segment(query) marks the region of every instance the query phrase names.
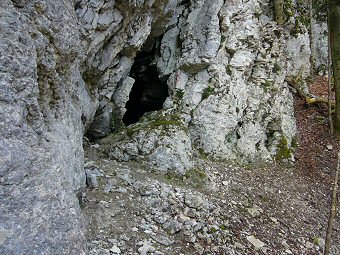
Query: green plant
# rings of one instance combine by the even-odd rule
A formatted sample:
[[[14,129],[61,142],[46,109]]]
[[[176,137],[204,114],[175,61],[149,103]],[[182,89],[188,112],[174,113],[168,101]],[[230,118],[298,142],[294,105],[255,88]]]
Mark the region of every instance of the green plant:
[[[197,168],[194,168],[186,172],[186,174],[184,175],[187,179],[194,178],[204,179],[207,178],[207,174],[202,170]]]
[[[208,232],[208,234],[212,234],[217,232],[217,229],[213,227],[212,226]]]
[[[275,63],[272,71],[277,74],[279,74],[279,73],[282,69],[280,65],[277,63]]]
[[[205,88],[202,94],[202,100],[206,99],[207,98],[214,93],[214,88],[212,87],[208,87],[206,88]]]
[[[272,81],[267,80],[261,83],[261,84],[265,92],[266,92],[271,88],[273,84],[272,85]]]
[[[224,231],[227,230],[227,226],[226,226],[222,224],[221,226],[220,224],[220,229]]]
[[[185,91],[180,89],[177,89],[175,95],[175,99],[180,100],[182,100],[184,95]]]
[[[226,72],[228,75],[232,75],[232,70],[230,65],[227,65],[226,68]]]

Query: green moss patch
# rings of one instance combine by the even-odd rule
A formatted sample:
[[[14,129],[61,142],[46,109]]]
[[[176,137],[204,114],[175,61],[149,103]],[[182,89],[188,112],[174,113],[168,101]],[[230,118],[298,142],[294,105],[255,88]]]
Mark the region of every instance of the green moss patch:
[[[294,149],[288,146],[288,142],[286,138],[286,137],[283,136],[281,139],[280,143],[279,143],[277,152],[275,158],[276,160],[281,161],[285,159],[291,159],[292,155],[293,155]]]
[[[170,114],[166,116],[164,116],[160,114],[148,114],[144,116],[143,116],[139,123],[137,123],[133,125],[131,125],[126,128],[127,134],[130,138],[131,137],[137,132],[144,130],[148,131],[158,129],[161,127],[167,127],[176,126],[186,132],[188,131],[186,127],[184,125],[179,115],[174,114]]]
[[[211,95],[214,94],[214,88],[212,87],[209,87],[205,88],[202,94],[202,100],[203,100],[207,98]]]

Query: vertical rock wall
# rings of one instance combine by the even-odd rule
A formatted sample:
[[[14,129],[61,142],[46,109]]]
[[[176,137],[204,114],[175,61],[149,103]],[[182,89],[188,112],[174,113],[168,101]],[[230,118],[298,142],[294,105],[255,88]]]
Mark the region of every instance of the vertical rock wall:
[[[122,160],[145,159],[153,166],[164,171],[173,170],[182,173],[193,165],[192,155],[196,152],[202,155],[217,159],[229,159],[247,161],[270,160],[283,157],[279,148],[286,150],[285,158],[290,159],[292,155],[295,132],[295,124],[293,110],[293,100],[285,80],[288,72],[297,72],[302,64],[309,66],[308,54],[301,53],[300,64],[287,53],[287,46],[292,40],[290,36],[272,20],[272,7],[270,1],[251,0],[243,2],[235,1],[217,1],[184,1],[180,3],[162,38],[159,55],[155,56],[153,62],[157,67],[160,77],[167,78],[170,96],[165,102],[163,111],[146,116],[141,122],[128,127],[123,140],[124,132],[119,133],[120,140],[114,139],[110,154],[114,158]],[[153,143],[148,147],[144,147],[146,136],[151,141],[159,139],[159,135],[172,137],[172,144]],[[169,119],[170,115],[173,119],[180,118],[180,122],[172,123]],[[180,141],[186,141],[179,150],[176,145]],[[297,38],[297,43],[305,43]],[[184,133],[174,131],[184,129]],[[290,47],[291,51],[296,51],[294,47]]]
[[[174,10],[170,1],[85,1],[39,0],[35,1],[17,0],[5,0],[0,3],[0,177],[0,254],[86,254],[86,248],[82,225],[82,219],[76,193],[84,187],[85,181],[82,141],[84,133],[89,128],[94,137],[110,132],[110,122],[112,107],[111,96],[121,78],[126,77],[137,53],[150,33],[159,34],[165,27],[162,22],[167,22],[167,13]]]
[[[58,1],[11,1],[5,0],[0,2],[0,67],[0,175],[0,254],[85,254],[85,242],[83,233],[78,201],[74,193],[84,185],[82,140],[84,129],[80,118],[95,114],[95,106],[84,85],[79,72],[79,55],[81,50],[78,46],[80,42],[77,21],[74,17],[72,2]]]

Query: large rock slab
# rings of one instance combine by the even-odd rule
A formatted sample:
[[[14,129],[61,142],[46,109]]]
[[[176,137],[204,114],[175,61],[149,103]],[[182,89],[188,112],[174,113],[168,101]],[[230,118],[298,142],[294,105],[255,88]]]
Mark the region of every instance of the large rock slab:
[[[79,74],[77,57],[80,51],[77,24],[73,16],[73,6],[62,1],[43,1],[27,2],[22,6],[19,1],[4,1],[0,2],[0,29],[1,33],[0,44],[1,53],[0,62],[0,98],[0,181],[0,229],[1,235],[0,254],[85,254],[86,248],[78,199],[75,193],[84,186],[82,138],[84,129],[81,117],[86,118],[95,113],[95,105],[90,99]]]

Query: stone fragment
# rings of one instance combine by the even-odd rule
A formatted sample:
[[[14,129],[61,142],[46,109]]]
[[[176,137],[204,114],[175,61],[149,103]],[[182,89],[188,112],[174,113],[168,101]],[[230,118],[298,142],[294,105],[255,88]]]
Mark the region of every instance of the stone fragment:
[[[230,183],[230,181],[222,181],[222,185],[224,186],[228,186]]]
[[[333,148],[334,147],[330,144],[329,144],[326,146],[327,150],[332,150]]]
[[[151,253],[157,250],[152,246],[146,242],[144,242],[142,246],[138,249],[139,254],[142,255],[148,255],[146,254]]]
[[[247,236],[246,239],[257,249],[263,248],[265,245],[265,243],[260,240],[256,238],[252,235],[251,236]]]
[[[199,195],[196,195],[188,193],[185,195],[184,202],[188,207],[197,209],[201,208],[204,202],[203,198]]]
[[[107,181],[107,183],[104,188],[104,191],[105,193],[109,193],[115,186],[117,182],[116,180],[110,179]]]
[[[177,233],[182,230],[183,224],[175,220],[170,220],[164,224],[164,228],[171,234],[173,234]]]
[[[305,246],[307,249],[312,249],[314,246],[314,244],[308,241],[306,241]]]
[[[191,220],[191,218],[182,214],[180,214],[179,216],[178,214],[177,220],[182,223],[183,223],[187,222]]]
[[[97,176],[90,171],[86,171],[86,183],[89,188],[97,188],[99,185],[97,180]]]
[[[235,248],[243,250],[246,248],[242,243],[236,242],[234,244]]]
[[[248,213],[253,217],[257,217],[261,215],[263,212],[262,208],[258,207],[260,206],[254,205],[253,207],[249,208],[247,208]]]
[[[277,219],[274,217],[269,217],[270,220],[276,224],[280,223],[279,222],[278,219]]]
[[[165,246],[167,246],[171,245],[174,241],[172,240],[168,237],[164,235],[158,234],[154,236],[152,234],[151,238],[157,242]]]
[[[197,243],[195,243],[194,246],[195,250],[199,253],[197,254],[203,254],[204,250],[204,247]]]
[[[121,254],[121,251],[119,247],[115,246],[113,246],[110,250],[113,254],[117,254],[115,255]]]

